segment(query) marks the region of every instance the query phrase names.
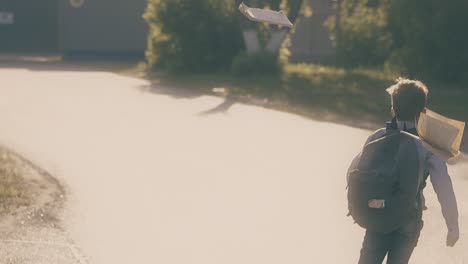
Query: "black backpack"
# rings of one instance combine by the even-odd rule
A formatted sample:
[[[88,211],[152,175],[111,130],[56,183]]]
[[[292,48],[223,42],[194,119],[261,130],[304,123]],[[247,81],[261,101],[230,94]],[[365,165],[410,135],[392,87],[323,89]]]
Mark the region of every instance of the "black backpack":
[[[363,149],[356,168],[349,172],[347,190],[349,215],[353,217],[354,221],[362,227],[375,232],[386,233],[393,231],[405,224],[418,213],[418,201],[423,180],[423,171],[417,147],[417,137],[406,132],[387,128],[386,134],[381,138],[368,143]]]

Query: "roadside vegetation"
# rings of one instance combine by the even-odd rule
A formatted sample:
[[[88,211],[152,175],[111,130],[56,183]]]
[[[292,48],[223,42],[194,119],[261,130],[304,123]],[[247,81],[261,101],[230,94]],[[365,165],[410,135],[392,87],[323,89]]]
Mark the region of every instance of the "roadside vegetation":
[[[335,45],[336,59],[327,66],[316,64],[291,64],[288,59],[290,54],[290,30],[283,38],[281,45],[270,45],[275,36],[280,36],[285,32],[275,26],[247,21],[237,10],[240,0],[232,1],[198,0],[188,2],[181,0],[150,0],[144,16],[150,29],[146,59],[148,74],[152,81],[171,87],[178,87],[211,93],[214,88],[222,88],[237,100],[261,102],[268,107],[296,113],[321,120],[343,123],[369,128],[371,123],[379,124],[389,118],[389,100],[385,90],[398,76],[419,79],[426,83],[430,89],[429,108],[456,119],[468,121],[468,77],[467,73],[468,59],[466,49],[468,38],[466,34],[460,34],[468,24],[466,19],[467,1],[457,0],[449,5],[433,0],[404,1],[341,0],[333,1],[334,16],[330,16],[324,26],[328,27],[331,41]],[[314,6],[303,0],[244,0],[245,4],[255,7],[284,10],[293,23],[314,15]]]
[[[191,95],[195,93],[202,94],[213,94],[235,98],[237,102],[260,104],[265,107],[297,114],[317,120],[339,123],[361,128],[373,129],[381,126],[384,121],[390,118],[390,106],[389,97],[385,89],[394,83],[395,79],[403,75],[397,72],[393,72],[384,67],[375,67],[365,66],[352,68],[337,66],[314,64],[287,64],[280,74],[265,73],[256,75],[239,75],[226,71],[189,73],[189,72],[180,73],[155,71],[146,67],[142,62],[137,64],[125,63],[116,65],[102,62],[90,62],[82,67],[105,71],[111,71],[119,74],[146,78],[156,85],[171,89],[165,92],[182,95],[186,92]],[[468,121],[468,82],[458,82],[452,83],[441,80],[430,80],[422,79],[430,89],[428,107],[433,110],[449,117],[463,121]],[[224,88],[220,94],[216,88]]]
[[[267,107],[303,115],[318,120],[334,122],[365,128],[374,128],[389,118],[390,103],[385,88],[390,86],[399,75],[377,67],[346,68],[313,64],[288,64],[281,75],[263,75],[247,77],[241,77],[226,73],[182,74],[170,74],[150,78],[153,82],[169,87],[195,90],[206,93],[212,93],[214,88],[223,88],[240,101],[249,102],[261,102]],[[468,105],[466,101],[468,97],[468,89],[462,85],[448,85],[443,82],[429,81],[427,84],[430,90],[429,102],[428,106],[433,110],[460,120],[468,120]]]
[[[4,149],[0,149],[0,216],[2,215],[14,213],[16,209],[22,206],[29,206],[31,199],[30,194],[28,191],[28,187],[22,175],[22,171],[19,167],[18,160],[10,154]]]

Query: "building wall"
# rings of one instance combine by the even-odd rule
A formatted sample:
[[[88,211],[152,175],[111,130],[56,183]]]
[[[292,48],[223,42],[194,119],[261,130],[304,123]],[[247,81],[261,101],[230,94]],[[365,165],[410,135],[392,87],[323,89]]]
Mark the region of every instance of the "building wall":
[[[57,13],[58,7],[58,0],[0,0],[0,52],[16,52],[51,53],[56,52],[58,48],[58,17]]]
[[[296,27],[295,32],[292,37],[292,44],[291,49],[292,55],[291,59],[295,62],[319,62],[324,63],[333,62],[335,59],[335,50],[330,39],[329,30],[323,25],[329,16],[333,14],[333,5],[331,0],[309,0],[309,3],[312,9],[312,16],[301,18]]]
[[[143,55],[146,47],[147,27],[142,17],[148,0],[62,0],[60,6],[60,50],[66,54],[125,54]],[[71,5],[74,2],[76,6]]]

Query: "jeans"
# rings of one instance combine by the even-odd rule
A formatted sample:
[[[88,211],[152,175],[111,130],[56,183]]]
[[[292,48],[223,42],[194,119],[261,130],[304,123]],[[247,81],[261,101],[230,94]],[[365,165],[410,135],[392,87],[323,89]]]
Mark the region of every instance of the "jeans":
[[[365,235],[360,257],[359,264],[381,264],[387,254],[387,264],[407,264],[417,243],[423,226],[423,222],[420,217],[415,217],[412,221],[396,230],[386,234],[378,233],[367,230]]]

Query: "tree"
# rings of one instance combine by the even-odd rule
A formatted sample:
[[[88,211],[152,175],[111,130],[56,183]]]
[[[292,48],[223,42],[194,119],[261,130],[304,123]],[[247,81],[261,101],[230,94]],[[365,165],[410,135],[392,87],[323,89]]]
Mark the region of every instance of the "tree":
[[[342,0],[340,18],[333,18],[328,21],[330,26],[334,32],[338,61],[347,66],[372,65],[385,65],[405,75],[415,78],[433,78],[451,80],[468,79],[467,69],[468,65],[468,35],[463,33],[468,26],[468,0],[454,0],[449,3],[436,0]]]
[[[243,49],[243,45],[241,33],[236,16],[234,15],[237,11],[235,3],[230,1],[208,0],[149,0],[147,9],[144,16],[150,28],[146,56],[148,63],[151,67],[171,71],[206,71],[222,69],[228,69],[234,56]]]
[[[468,68],[468,36],[464,33],[468,25],[468,0],[455,0],[448,2],[443,2],[436,0],[393,0],[389,6],[388,11],[389,24],[388,28],[394,39],[394,44],[392,53],[388,63],[398,68],[406,74],[416,77],[434,77],[449,80],[455,80],[468,77],[466,69]]]
[[[392,36],[387,28],[388,22],[387,16],[388,16],[386,3],[388,0],[373,1],[367,0],[341,0],[336,3],[336,12],[335,17],[331,17],[327,22],[333,33],[332,38],[335,42],[337,57],[337,61],[344,66],[376,65],[383,64],[389,55],[393,44]]]

